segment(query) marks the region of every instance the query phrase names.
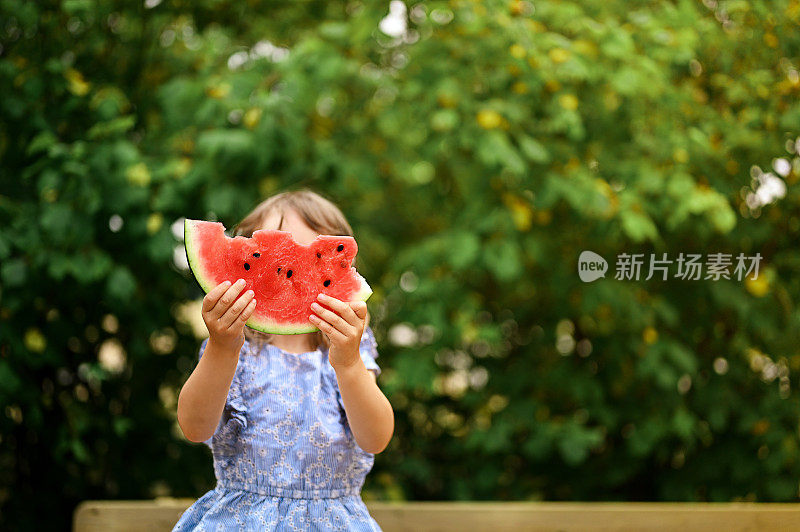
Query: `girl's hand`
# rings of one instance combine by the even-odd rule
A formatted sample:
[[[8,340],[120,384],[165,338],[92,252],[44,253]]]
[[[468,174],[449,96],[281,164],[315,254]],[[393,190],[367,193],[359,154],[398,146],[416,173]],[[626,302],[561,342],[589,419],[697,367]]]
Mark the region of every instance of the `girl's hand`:
[[[309,316],[310,321],[320,329],[328,338],[330,343],[329,352],[329,362],[335,369],[346,368],[356,364],[360,359],[359,348],[363,332],[366,325],[367,309],[366,303],[362,301],[347,303],[335,298],[319,293],[318,301],[327,305],[333,310],[326,309],[316,302],[311,305],[315,313]]]
[[[204,296],[202,307],[202,316],[210,335],[209,342],[214,344],[225,350],[238,353],[244,342],[243,330],[245,322],[249,319],[256,307],[253,290],[249,290],[243,295],[237,299],[239,294],[246,284],[241,278],[234,285],[229,281],[222,282]]]

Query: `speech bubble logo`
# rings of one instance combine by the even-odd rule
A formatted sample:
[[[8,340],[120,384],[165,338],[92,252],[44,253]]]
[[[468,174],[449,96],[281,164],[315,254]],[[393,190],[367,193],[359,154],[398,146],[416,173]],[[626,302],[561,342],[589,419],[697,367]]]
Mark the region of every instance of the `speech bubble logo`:
[[[592,282],[599,278],[604,277],[608,269],[608,263],[601,255],[585,249],[580,255],[578,261],[578,272],[580,279],[584,282]]]

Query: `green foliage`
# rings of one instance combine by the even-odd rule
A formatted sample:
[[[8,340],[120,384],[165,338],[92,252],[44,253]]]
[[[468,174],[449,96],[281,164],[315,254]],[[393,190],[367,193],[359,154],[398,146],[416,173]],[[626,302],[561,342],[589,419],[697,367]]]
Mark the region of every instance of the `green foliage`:
[[[75,504],[82,499],[197,496],[214,485],[207,449],[184,442],[174,419],[177,392],[194,365],[198,343],[181,305],[202,295],[189,275],[172,262],[177,241],[170,226],[182,217],[219,219],[231,228],[259,199],[288,187],[308,185],[340,203],[356,230],[363,272],[375,290],[370,306],[384,370],[380,383],[396,409],[396,435],[367,480],[363,497],[398,499],[798,500],[798,393],[790,384],[799,367],[797,254],[800,162],[793,144],[800,122],[798,60],[800,6],[796,1],[642,2],[429,2],[409,5],[407,38],[393,38],[377,29],[388,8],[360,2],[150,2],[5,0],[0,7],[0,311],[0,522],[17,528],[64,527]],[[764,256],[760,278],[753,281],[615,281],[612,276],[584,285],[576,277],[577,256],[586,248],[610,258],[620,253],[740,252]],[[763,207],[747,207],[755,176],[780,156],[791,162],[786,197]]]

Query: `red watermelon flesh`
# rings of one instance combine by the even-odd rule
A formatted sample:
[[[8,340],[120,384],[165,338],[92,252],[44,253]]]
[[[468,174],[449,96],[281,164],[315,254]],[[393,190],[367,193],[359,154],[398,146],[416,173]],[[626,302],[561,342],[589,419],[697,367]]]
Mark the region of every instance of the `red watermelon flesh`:
[[[247,323],[250,328],[273,334],[298,334],[320,330],[307,319],[312,314],[311,303],[316,301],[320,292],[344,301],[366,301],[373,291],[352,265],[358,249],[353,237],[320,235],[308,246],[298,244],[289,232],[276,230],[256,230],[251,238],[240,236],[232,238],[225,235],[223,223],[186,219],[184,230],[186,252],[189,265],[198,282],[206,293],[223,281],[235,282],[241,278],[247,283],[241,294],[250,289],[255,292],[256,308]]]

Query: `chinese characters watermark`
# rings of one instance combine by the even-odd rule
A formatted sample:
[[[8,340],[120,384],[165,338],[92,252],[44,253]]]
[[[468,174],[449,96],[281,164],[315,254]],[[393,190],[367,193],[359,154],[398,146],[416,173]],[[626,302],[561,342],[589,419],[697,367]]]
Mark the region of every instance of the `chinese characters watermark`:
[[[760,253],[750,256],[740,253],[734,257],[732,253],[708,253],[704,258],[702,254],[685,254],[681,252],[676,259],[669,259],[667,253],[662,253],[660,257],[652,253],[647,256],[643,253],[634,254],[620,253],[616,258],[614,279],[619,280],[639,280],[645,274],[644,280],[656,279],[667,280],[670,275],[670,269],[676,270],[671,278],[686,280],[706,280],[735,279],[740,281],[752,274],[752,279],[757,279],[761,257]],[[583,282],[591,282],[605,275],[608,268],[608,262],[598,254],[588,250],[581,253],[578,260],[578,275]]]

